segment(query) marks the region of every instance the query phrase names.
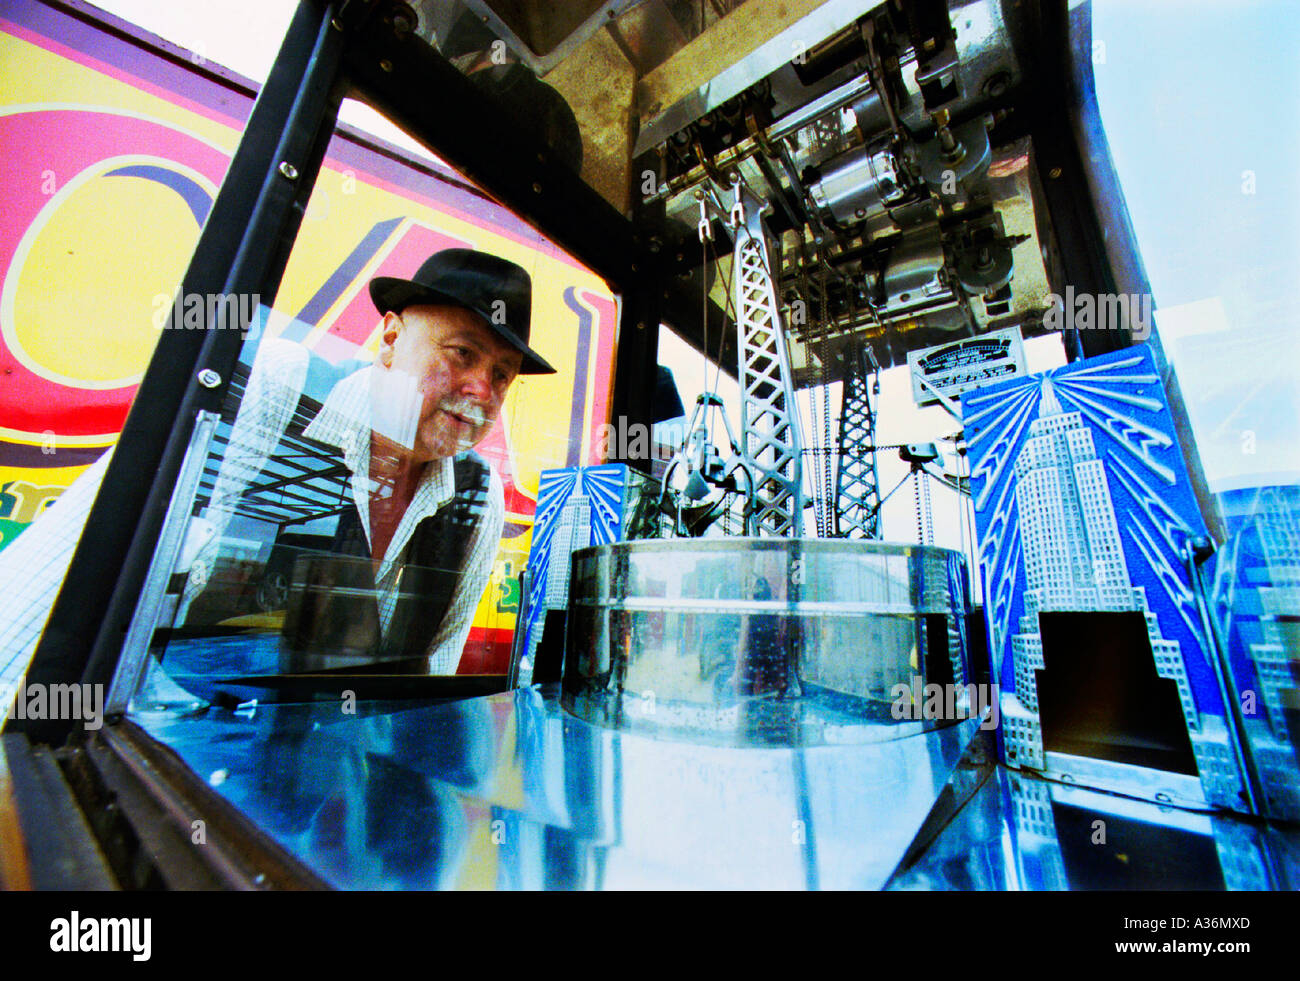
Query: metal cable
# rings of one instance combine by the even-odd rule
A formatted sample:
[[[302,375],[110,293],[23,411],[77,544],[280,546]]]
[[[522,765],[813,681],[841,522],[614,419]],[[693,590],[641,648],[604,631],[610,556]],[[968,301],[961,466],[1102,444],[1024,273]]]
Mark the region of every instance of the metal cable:
[[[913,468],[910,473],[913,484],[913,492],[917,530],[917,539],[919,544],[924,544],[924,526],[922,516],[920,481],[920,474],[918,470]]]
[[[822,391],[822,445],[827,451],[821,460],[822,470],[822,503],[823,517],[821,537],[830,537],[834,525],[831,510],[834,505],[834,494],[832,482],[831,427],[828,362],[830,329],[826,280],[821,282],[820,324],[822,339],[819,374]],[[826,263],[819,249],[818,257],[820,263]]]
[[[725,299],[724,314],[724,322],[720,332],[718,354],[715,364],[716,368],[714,385],[710,392],[716,394],[717,387],[720,383],[721,367],[726,334],[726,318],[730,317],[734,324],[736,318],[731,281],[724,275],[718,254],[712,247],[712,243],[710,239],[706,244],[706,248],[713,253],[714,266],[723,282]],[[705,352],[707,363],[707,346]]]
[[[825,502],[822,498],[822,485],[821,476],[823,448],[818,444],[811,447],[805,447],[805,457],[810,458],[812,498],[817,537],[825,537]],[[800,301],[809,307],[810,315],[813,295],[810,281],[803,263],[801,263],[799,272],[800,288]],[[813,434],[817,433],[822,429],[819,417],[819,408],[813,387],[811,385],[808,391],[808,404]],[[814,331],[806,325],[804,335],[805,342],[811,351],[811,337]]]
[[[931,545],[933,534],[930,489],[930,483],[925,473],[919,473],[918,478],[921,495],[921,516],[923,532],[922,545]]]
[[[709,283],[707,272],[708,264],[708,245],[709,239],[707,235],[701,234],[702,262],[701,269],[702,291],[702,317],[701,321],[703,357],[703,368],[702,391],[708,393],[708,309]]]

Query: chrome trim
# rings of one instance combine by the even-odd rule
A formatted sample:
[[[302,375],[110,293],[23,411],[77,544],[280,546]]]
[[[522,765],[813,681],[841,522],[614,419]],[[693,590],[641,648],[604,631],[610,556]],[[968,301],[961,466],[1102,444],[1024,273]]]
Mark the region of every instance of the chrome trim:
[[[124,711],[139,685],[148,659],[150,642],[162,609],[167,586],[180,553],[211,440],[221,417],[219,413],[199,411],[155,551],[109,689],[105,707],[106,714],[116,714]]]

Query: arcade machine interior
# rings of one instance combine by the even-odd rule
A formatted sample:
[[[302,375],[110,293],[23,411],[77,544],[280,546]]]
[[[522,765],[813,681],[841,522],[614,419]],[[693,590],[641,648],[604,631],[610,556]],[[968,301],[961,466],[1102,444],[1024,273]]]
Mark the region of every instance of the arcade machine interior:
[[[31,676],[109,682],[114,722],[93,742],[63,749],[86,801],[128,779],[164,748],[170,762],[150,791],[221,813],[223,869],[188,873],[241,881],[271,862],[275,881],[366,888],[494,884],[502,887],[1087,888],[1156,884],[1284,889],[1300,885],[1294,833],[1237,814],[1295,819],[1296,758],[1284,725],[1269,737],[1292,754],[1265,774],[1234,698],[1239,673],[1204,598],[1203,554],[1221,541],[1173,375],[1127,306],[1109,330],[1063,329],[1064,373],[1045,382],[1015,362],[1020,341],[1050,334],[1053,296],[1149,293],[1107,152],[1090,120],[1089,3],[943,0],[641,0],[553,3],[302,3],[197,250],[183,288],[276,292],[343,95],[366,101],[608,283],[621,304],[610,414],[634,424],[654,421],[658,325],[663,323],[740,384],[738,416],[712,391],[698,392],[685,440],[666,467],[620,458],[607,501],[595,466],[570,468],[566,497],[539,511],[532,541],[562,580],[565,631],[531,639],[521,608],[510,675],[492,695],[462,679],[406,688],[386,675],[347,674],[363,710],[342,717],[329,684],[290,688],[316,698],[250,701],[257,677],[230,678],[179,694],[154,666],[163,597],[203,480],[187,449],[228,393],[189,382],[202,365],[232,377],[238,341],[214,331],[168,338],[145,381],[171,429],[127,422],[152,484],[109,470],[129,529],[112,570],[94,552],[120,535],[95,514],[70,576],[97,579],[76,609],[61,597]],[[1171,613],[1138,574],[1120,487],[1144,487],[1145,470],[1106,470],[1108,378],[1117,403],[1141,412],[1182,499],[1163,526],[1184,529],[1187,563],[1163,564],[1187,601]],[[911,362],[924,399],[947,414],[932,443],[878,446],[879,374]],[[884,542],[879,456],[898,453],[918,494],[917,541]],[[1052,483],[1085,557],[1077,563],[1048,506],[1013,530],[996,500],[1011,478]],[[932,546],[923,511],[932,480],[972,499],[972,539],[961,551]],[[1077,846],[1095,813],[1113,817],[1120,845],[1088,851]],[[505,842],[486,867],[474,842],[499,833]],[[554,583],[532,556],[527,597]],[[617,532],[596,527],[599,507],[623,511]],[[971,564],[986,583],[983,608],[973,603]],[[66,734],[29,728],[30,738],[57,744]]]

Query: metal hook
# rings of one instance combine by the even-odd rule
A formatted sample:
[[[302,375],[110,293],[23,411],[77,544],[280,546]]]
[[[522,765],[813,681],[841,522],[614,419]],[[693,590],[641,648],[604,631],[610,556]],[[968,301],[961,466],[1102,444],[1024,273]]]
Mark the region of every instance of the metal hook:
[[[698,225],[698,230],[699,240],[703,243],[707,240],[713,240],[713,233],[705,196],[702,191],[696,190],[696,196],[699,206],[699,211],[700,215]]]
[[[744,208],[743,204],[741,180],[739,174],[733,174],[731,180],[735,194],[735,201],[730,212],[730,223],[732,228],[739,229],[745,222]]]

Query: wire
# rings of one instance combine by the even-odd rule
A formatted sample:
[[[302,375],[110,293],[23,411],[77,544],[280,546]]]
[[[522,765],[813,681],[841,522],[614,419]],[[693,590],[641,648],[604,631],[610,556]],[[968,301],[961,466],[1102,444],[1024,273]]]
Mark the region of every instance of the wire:
[[[701,270],[702,290],[702,317],[701,321],[703,354],[702,391],[708,393],[708,304],[709,288],[708,265],[708,248],[709,236],[701,234],[702,260]]]
[[[920,487],[920,475],[917,469],[913,468],[910,473],[913,484],[913,491],[916,521],[917,525],[917,539],[919,544],[924,544],[924,526],[922,516],[921,494]]]
[[[828,364],[829,356],[829,318],[827,280],[823,279],[821,286],[820,309],[820,327],[822,338],[819,372],[822,389],[822,445],[828,450],[821,461],[823,523],[822,537],[830,537],[833,529],[832,510],[836,503],[832,484],[833,462],[830,452],[831,446],[831,419]],[[825,264],[825,257],[819,248],[818,259],[821,264]]]
[[[933,530],[930,489],[928,474],[921,473],[918,477],[922,500],[922,514],[924,533],[922,544],[927,545],[932,544],[933,536]]]
[[[713,254],[714,265],[719,277],[723,281],[725,301],[724,306],[724,323],[720,333],[714,385],[709,393],[715,394],[720,383],[721,365],[725,343],[726,333],[725,318],[730,318],[733,323],[737,320],[734,305],[734,298],[732,294],[731,281],[723,272],[720,259],[716,250],[712,246],[712,241],[707,241],[706,246]],[[707,361],[707,347],[705,352]]]

